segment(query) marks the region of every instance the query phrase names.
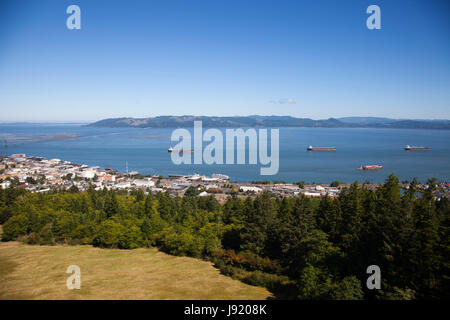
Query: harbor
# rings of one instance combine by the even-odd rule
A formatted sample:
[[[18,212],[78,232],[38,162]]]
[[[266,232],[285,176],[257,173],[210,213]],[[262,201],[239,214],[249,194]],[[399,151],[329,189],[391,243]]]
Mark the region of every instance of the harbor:
[[[59,190],[87,191],[91,187],[97,190],[106,189],[129,193],[133,190],[142,190],[146,193],[168,192],[174,196],[183,196],[187,191],[201,197],[206,196],[213,196],[220,202],[231,196],[243,197],[256,195],[262,192],[267,192],[275,196],[286,197],[292,197],[302,195],[308,197],[318,198],[327,196],[332,198],[338,197],[342,189],[351,185],[336,181],[329,184],[320,184],[300,181],[295,183],[288,183],[284,181],[264,181],[242,182],[231,181],[229,176],[219,173],[215,173],[208,176],[197,173],[184,175],[172,174],[165,177],[157,174],[151,175],[142,175],[135,171],[128,171],[128,162],[125,163],[126,172],[120,172],[113,169],[74,163],[60,159],[47,159],[43,157],[23,154],[13,154],[9,156],[0,156],[0,189],[12,187],[22,188],[30,192],[43,193]],[[441,181],[436,197],[450,197],[450,184]],[[375,166],[363,166],[361,170],[380,170]],[[379,184],[365,184],[369,188],[376,189]],[[406,182],[403,187],[409,187]],[[425,188],[425,184],[421,186]]]

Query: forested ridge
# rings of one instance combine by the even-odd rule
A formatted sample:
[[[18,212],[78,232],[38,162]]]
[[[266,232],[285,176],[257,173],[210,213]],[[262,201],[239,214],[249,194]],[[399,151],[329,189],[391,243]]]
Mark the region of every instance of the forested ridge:
[[[268,287],[277,298],[319,299],[434,299],[449,298],[450,289],[449,256],[449,228],[450,206],[447,198],[437,199],[433,197],[434,181],[430,180],[428,189],[418,197],[415,179],[403,193],[397,179],[393,174],[375,191],[356,182],[334,199],[327,197],[316,199],[300,196],[293,198],[276,198],[267,193],[245,198],[231,197],[222,205],[212,197],[198,197],[194,196],[172,197],[167,193],[146,194],[141,190],[132,191],[130,195],[104,190],[96,191],[92,188],[82,194],[76,190],[47,193],[30,193],[18,188],[0,189],[0,222],[3,226],[2,241],[18,240],[31,244],[91,244],[99,247],[129,249],[154,245],[168,254],[190,256],[211,261],[225,274],[250,284]],[[371,265],[378,265],[381,270],[381,290],[370,290],[366,288],[367,268]]]
[[[314,127],[337,128],[392,128],[433,129],[441,129],[445,130],[450,129],[450,120],[427,120],[397,119],[366,117],[361,117],[331,118],[318,120],[314,120],[309,118],[298,118],[290,116],[233,116],[229,117],[203,116],[183,115],[185,116],[162,116],[143,118],[131,118],[129,117],[105,119],[86,125],[90,127],[124,127],[147,128],[167,128],[192,127],[195,120],[202,121],[202,126],[216,128],[263,127]]]

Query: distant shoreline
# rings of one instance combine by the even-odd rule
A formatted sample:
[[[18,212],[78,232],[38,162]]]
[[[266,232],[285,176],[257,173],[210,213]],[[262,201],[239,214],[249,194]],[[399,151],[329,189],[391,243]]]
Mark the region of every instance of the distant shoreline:
[[[188,128],[193,126],[194,121],[202,121],[202,126],[206,128],[221,128],[250,127],[254,128],[265,127],[269,128],[280,127],[293,127],[297,128],[301,127],[312,128],[373,128],[396,129],[425,129],[450,130],[450,120],[418,120],[381,118],[371,117],[356,117],[334,118],[319,120],[315,120],[308,118],[297,118],[289,116],[268,116],[222,117],[200,116],[163,116],[143,118],[134,118],[128,117],[104,119],[84,126],[89,127],[124,128]]]

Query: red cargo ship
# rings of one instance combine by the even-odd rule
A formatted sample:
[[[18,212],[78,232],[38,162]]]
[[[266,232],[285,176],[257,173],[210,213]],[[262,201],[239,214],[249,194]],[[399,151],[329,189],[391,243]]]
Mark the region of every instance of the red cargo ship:
[[[364,165],[366,166],[361,166],[361,167],[357,169],[360,170],[379,170],[383,168],[383,166],[379,165]]]
[[[168,152],[170,153],[174,152],[175,153],[192,153],[195,151],[191,150],[174,150],[171,146],[168,148]]]
[[[428,151],[429,149],[428,147],[418,146],[413,146],[407,145],[404,149],[407,151]]]
[[[306,149],[309,151],[336,151],[336,148],[334,147],[314,147],[310,146]]]

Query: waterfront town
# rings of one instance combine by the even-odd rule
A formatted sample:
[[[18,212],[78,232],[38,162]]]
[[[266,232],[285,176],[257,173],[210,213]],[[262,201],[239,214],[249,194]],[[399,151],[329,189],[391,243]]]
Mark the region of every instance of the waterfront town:
[[[169,175],[165,177],[157,175],[141,175],[135,171],[122,173],[110,168],[103,169],[98,166],[90,167],[86,165],[73,163],[59,159],[47,159],[37,156],[28,156],[24,154],[13,154],[9,156],[0,156],[0,188],[16,187],[26,189],[27,191],[39,193],[55,190],[72,190],[85,191],[91,186],[97,190],[102,189],[128,191],[135,189],[140,189],[147,193],[168,192],[175,196],[183,196],[187,190],[195,190],[195,195],[200,196],[213,195],[219,201],[224,201],[229,195],[244,196],[254,195],[264,191],[275,195],[289,197],[301,194],[307,197],[337,197],[342,189],[350,185],[341,183],[332,184],[309,184],[302,182],[291,184],[283,182],[256,181],[247,183],[237,182],[230,182],[230,178],[223,174],[213,174],[209,177],[197,174],[189,175]],[[450,184],[440,181],[434,195],[438,198],[450,196]],[[419,190],[425,190],[428,186],[420,183]],[[378,185],[367,185],[371,188],[376,188]],[[404,189],[409,187],[403,184]]]

